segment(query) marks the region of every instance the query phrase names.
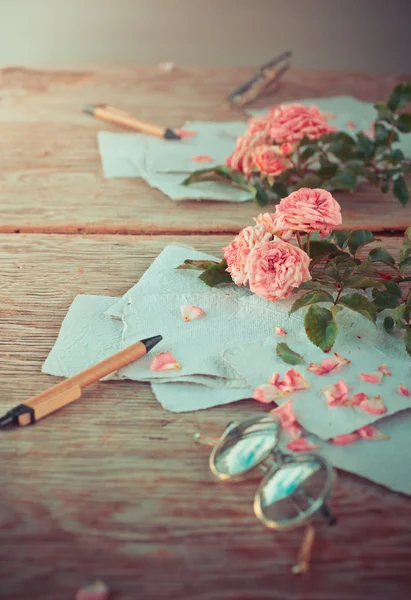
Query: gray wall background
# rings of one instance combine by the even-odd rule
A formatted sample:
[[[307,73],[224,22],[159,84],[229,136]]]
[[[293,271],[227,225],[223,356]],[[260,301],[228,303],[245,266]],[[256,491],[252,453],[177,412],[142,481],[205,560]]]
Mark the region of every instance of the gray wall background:
[[[411,72],[411,0],[40,0],[0,0],[0,65],[20,65],[58,67],[106,63],[151,64],[171,60],[182,66],[189,65],[256,66],[265,62],[283,50],[292,49],[294,56],[293,65],[300,67],[360,70],[375,72]]]

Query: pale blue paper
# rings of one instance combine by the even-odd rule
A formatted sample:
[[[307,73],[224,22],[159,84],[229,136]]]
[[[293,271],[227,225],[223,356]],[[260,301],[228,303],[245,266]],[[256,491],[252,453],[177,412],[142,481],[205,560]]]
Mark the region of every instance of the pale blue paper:
[[[224,164],[226,158],[234,149],[237,136],[244,132],[246,124],[240,121],[236,122],[210,123],[206,122],[189,122],[183,127],[197,132],[196,136],[178,141],[171,141],[140,134],[99,132],[97,137],[105,178],[142,177],[153,187],[158,188],[174,200],[202,199],[241,202],[253,199],[250,192],[212,182],[204,182],[193,184],[188,187],[181,185],[182,181],[192,172],[196,170]],[[213,159],[211,163],[200,164],[192,160],[194,155],[208,155]]]

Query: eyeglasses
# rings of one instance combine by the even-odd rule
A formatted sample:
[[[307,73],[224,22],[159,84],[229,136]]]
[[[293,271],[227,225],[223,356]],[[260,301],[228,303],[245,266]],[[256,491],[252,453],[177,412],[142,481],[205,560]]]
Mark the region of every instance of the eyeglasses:
[[[330,463],[319,455],[308,453],[298,456],[283,453],[278,447],[281,429],[281,424],[277,417],[271,414],[260,414],[248,418],[238,423],[230,423],[220,438],[207,438],[196,432],[194,439],[199,443],[213,446],[209,461],[211,471],[219,479],[225,481],[242,481],[248,474],[257,469],[264,471],[265,475],[257,489],[254,500],[254,511],[256,516],[266,527],[282,531],[288,531],[307,525],[301,545],[298,564],[293,568],[293,572],[298,573],[305,572],[308,568],[314,537],[313,518],[320,513],[331,526],[336,521],[327,504],[335,478],[335,473]]]

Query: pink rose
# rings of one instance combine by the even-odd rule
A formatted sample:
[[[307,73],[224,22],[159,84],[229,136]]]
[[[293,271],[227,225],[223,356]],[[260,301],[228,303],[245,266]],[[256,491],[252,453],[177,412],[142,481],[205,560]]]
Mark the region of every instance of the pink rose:
[[[247,268],[247,258],[252,249],[257,245],[272,239],[272,235],[268,232],[262,224],[255,225],[244,228],[227,247],[223,248],[224,256],[228,266],[227,270],[230,274],[235,284],[239,286],[246,284],[248,279]]]
[[[277,176],[283,172],[288,166],[286,162],[279,155],[279,149],[274,146],[266,145],[259,146],[255,149],[253,157],[255,168],[261,173],[266,175]]]
[[[311,140],[318,138],[327,133],[336,131],[336,128],[329,126],[325,118],[316,106],[307,107],[299,104],[291,104],[289,105],[281,105],[272,109],[270,114],[272,123],[270,134],[273,140],[280,144],[284,142],[299,142],[306,136]]]
[[[254,162],[254,150],[256,147],[267,143],[267,136],[262,132],[258,132],[251,136],[240,136],[237,140],[235,151],[230,156],[226,158],[226,165],[237,171],[243,173],[246,177],[250,176],[255,167]]]
[[[281,156],[286,157],[290,156],[293,153],[294,149],[294,145],[288,142],[285,142],[281,144],[280,148],[280,152]]]
[[[319,231],[322,237],[329,235],[334,228],[342,223],[341,212],[341,207],[329,192],[323,189],[319,189],[301,188],[280,201],[276,207],[277,225],[279,229],[283,229],[306,232],[310,232]]]
[[[303,282],[311,279],[309,268],[310,258],[304,251],[286,242],[280,241],[272,241],[257,245],[248,255],[247,264],[247,271],[250,290],[258,296],[271,300],[285,299],[292,295],[293,289],[299,287]]]
[[[257,225],[264,224],[265,229],[273,235],[283,239],[284,240],[289,240],[293,235],[293,230],[281,230],[278,226],[277,220],[278,220],[276,213],[262,213],[254,219]]]
[[[271,126],[271,120],[265,116],[261,118],[253,118],[249,119],[248,123],[248,127],[246,131],[246,136],[252,136],[258,133],[263,133],[268,137]]]

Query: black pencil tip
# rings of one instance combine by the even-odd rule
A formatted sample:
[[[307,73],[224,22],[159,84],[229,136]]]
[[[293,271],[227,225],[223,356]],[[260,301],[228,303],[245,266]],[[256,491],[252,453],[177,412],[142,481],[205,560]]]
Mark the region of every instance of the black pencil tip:
[[[8,413],[7,413],[2,417],[0,419],[0,429],[3,428],[5,428],[11,425],[15,424],[15,417],[12,415]]]
[[[151,337],[140,341],[145,345],[147,352],[147,353],[159,343],[163,339],[161,335]]]
[[[174,140],[180,140],[181,138],[181,136],[171,129],[166,129],[164,133],[164,137],[165,139]]]

